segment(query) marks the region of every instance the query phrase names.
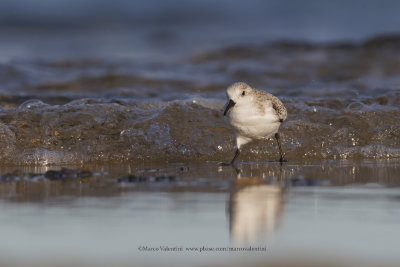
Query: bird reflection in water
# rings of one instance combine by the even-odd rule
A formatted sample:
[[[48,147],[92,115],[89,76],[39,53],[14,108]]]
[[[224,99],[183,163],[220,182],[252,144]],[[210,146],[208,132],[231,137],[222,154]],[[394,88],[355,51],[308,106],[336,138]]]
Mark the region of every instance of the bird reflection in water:
[[[271,164],[271,166],[244,166],[243,169],[237,170],[237,176],[228,202],[229,224],[231,238],[234,243],[241,244],[250,244],[264,239],[275,231],[279,223],[284,207],[284,182],[282,176],[282,164]]]

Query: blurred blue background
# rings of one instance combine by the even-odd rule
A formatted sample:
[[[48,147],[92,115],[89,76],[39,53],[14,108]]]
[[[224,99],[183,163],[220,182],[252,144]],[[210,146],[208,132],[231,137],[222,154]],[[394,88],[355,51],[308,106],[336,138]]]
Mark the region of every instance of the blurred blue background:
[[[0,59],[14,58],[93,57],[111,58],[116,57],[174,57],[184,54],[235,44],[259,43],[279,39],[308,40],[326,42],[346,40],[358,41],[378,34],[400,32],[400,1],[390,0],[383,1],[373,0],[368,1],[356,0],[343,1],[311,0],[306,1],[284,0],[264,1],[260,0],[240,1],[221,0],[217,1],[157,0],[138,1],[120,0],[1,0],[0,5]]]

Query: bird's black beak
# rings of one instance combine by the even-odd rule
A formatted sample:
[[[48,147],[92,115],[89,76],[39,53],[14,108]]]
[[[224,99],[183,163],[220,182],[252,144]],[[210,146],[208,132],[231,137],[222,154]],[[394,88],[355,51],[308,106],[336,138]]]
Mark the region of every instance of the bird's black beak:
[[[231,108],[236,104],[233,100],[230,99],[227,106],[226,107],[224,113],[224,117],[226,114],[229,110]]]

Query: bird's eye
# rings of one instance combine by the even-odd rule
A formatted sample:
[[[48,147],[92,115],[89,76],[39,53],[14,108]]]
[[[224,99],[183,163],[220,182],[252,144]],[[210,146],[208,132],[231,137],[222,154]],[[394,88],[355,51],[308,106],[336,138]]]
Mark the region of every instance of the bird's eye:
[[[245,95],[245,91],[243,91],[241,95],[244,96]]]

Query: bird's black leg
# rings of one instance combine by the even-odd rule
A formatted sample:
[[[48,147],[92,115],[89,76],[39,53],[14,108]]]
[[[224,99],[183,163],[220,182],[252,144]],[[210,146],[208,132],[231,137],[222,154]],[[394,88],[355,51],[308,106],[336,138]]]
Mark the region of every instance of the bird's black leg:
[[[277,142],[280,154],[280,157],[279,162],[286,162],[288,161],[284,158],[284,154],[283,154],[280,142],[280,138],[278,133],[276,133],[275,136],[275,138]]]
[[[234,165],[234,162],[239,155],[240,154],[240,150],[238,148],[235,153],[234,158],[232,159],[230,164],[233,165]]]
[[[230,163],[223,163],[220,165],[225,166],[233,166],[234,164],[234,162],[239,155],[240,154],[240,150],[238,149],[237,148],[234,156]]]

